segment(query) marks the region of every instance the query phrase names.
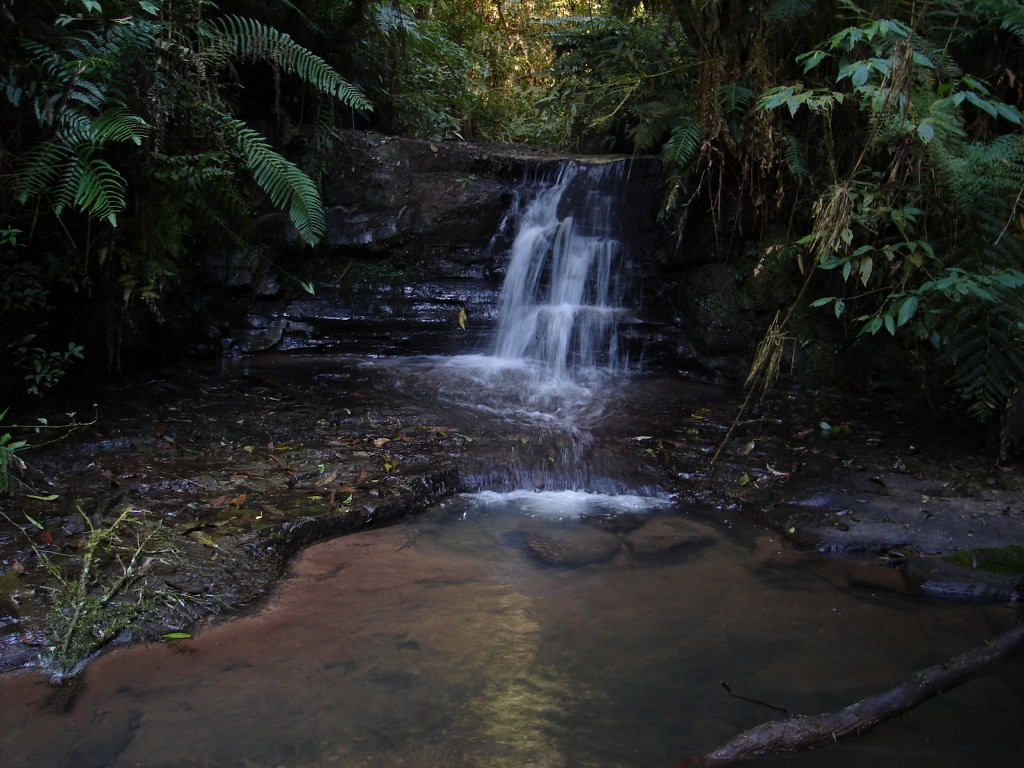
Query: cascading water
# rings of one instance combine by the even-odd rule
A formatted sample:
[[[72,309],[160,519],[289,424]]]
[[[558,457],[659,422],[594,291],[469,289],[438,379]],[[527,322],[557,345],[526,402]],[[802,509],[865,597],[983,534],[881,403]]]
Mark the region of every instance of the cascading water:
[[[619,237],[620,196],[624,171],[624,162],[593,165],[564,164],[555,182],[526,203],[521,211],[514,211],[519,223],[500,300],[498,332],[493,354],[500,360],[530,362],[543,383],[558,384],[599,368],[611,370],[622,366],[617,330],[623,307],[623,245]]]
[[[612,377],[628,367],[628,357],[620,342],[619,327],[633,310],[625,306],[631,268],[630,254],[622,236],[628,161],[561,164],[555,177],[542,180],[539,191],[525,186],[507,218],[514,232],[498,309],[498,323],[492,351],[488,356],[465,359],[481,386],[477,401],[504,413],[513,423],[534,425],[535,445],[523,437],[515,458],[482,474],[483,487],[623,491],[633,486],[611,478],[622,473],[605,469],[595,455],[593,427],[601,421],[613,389]]]
[[[622,234],[627,160],[598,163],[561,163],[556,174],[524,182],[495,239],[512,232],[507,268],[498,304],[496,334],[489,354],[458,357],[450,362],[476,384],[472,401],[515,420],[544,424],[575,434],[600,418],[610,377],[628,367],[628,357],[620,341],[619,328],[633,310],[625,306],[632,261]]]
[[[649,484],[629,477],[631,461],[609,454],[614,449],[598,444],[594,429],[603,425],[629,359],[619,331],[637,311],[625,301],[634,296],[631,245],[623,234],[630,215],[626,195],[630,161],[564,162],[553,173],[524,181],[491,246],[497,262],[507,253],[508,261],[497,309],[497,326],[487,353],[403,361],[399,378],[429,401],[438,399],[454,407],[449,419],[470,418],[466,430],[478,431],[479,418],[497,417],[487,430],[488,446],[479,445],[479,455],[467,458],[465,469],[481,489],[505,491],[524,489],[650,492]]]

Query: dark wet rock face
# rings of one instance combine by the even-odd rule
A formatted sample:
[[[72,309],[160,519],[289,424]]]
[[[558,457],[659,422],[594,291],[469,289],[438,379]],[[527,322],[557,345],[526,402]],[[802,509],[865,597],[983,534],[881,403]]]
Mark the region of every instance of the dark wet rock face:
[[[314,249],[303,249],[285,213],[270,213],[257,221],[258,243],[252,251],[213,252],[205,255],[213,282],[209,289],[223,294],[207,303],[217,307],[210,322],[214,337],[206,346],[245,354],[269,351],[322,351],[408,355],[480,351],[494,325],[498,296],[508,262],[515,222],[508,218],[514,199],[548,183],[566,157],[536,150],[461,142],[434,143],[351,131],[341,139],[323,183],[328,226],[323,241]],[[626,235],[636,296],[662,290],[657,257],[667,233],[657,220],[661,197],[661,166],[658,158],[624,158],[629,173],[623,174],[621,196],[614,213]],[[683,331],[672,318],[661,317],[654,301],[651,313],[638,313],[625,337],[633,359],[664,360],[678,344],[667,340]],[[599,164],[607,159],[577,158],[581,162]]]

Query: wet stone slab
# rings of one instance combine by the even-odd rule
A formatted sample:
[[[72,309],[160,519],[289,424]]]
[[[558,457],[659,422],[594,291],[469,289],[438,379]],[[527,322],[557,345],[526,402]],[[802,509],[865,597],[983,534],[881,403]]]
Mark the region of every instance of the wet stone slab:
[[[71,574],[80,561],[90,527],[104,528],[128,509],[132,525],[125,545],[153,533],[162,548],[146,567],[143,581],[160,591],[137,627],[117,635],[115,642],[188,630],[206,617],[255,603],[281,575],[290,557],[305,544],[397,520],[458,491],[478,488],[480,479],[528,456],[557,475],[566,461],[550,426],[532,432],[449,396],[441,402],[424,387],[397,386],[389,371],[345,357],[265,356],[228,360],[220,366],[193,365],[120,382],[111,388],[78,392],[57,407],[89,423],[46,447],[27,452],[17,495],[0,503],[0,669],[34,664],[47,649],[46,620],[53,581],[43,560],[57,556]],[[672,376],[625,376],[587,436],[585,455],[594,476],[639,478],[632,486],[703,506],[721,523],[746,516],[807,548],[835,554],[869,553],[902,568],[929,593],[1000,601],[1021,595],[1020,583],[968,568],[970,579],[952,579],[947,569],[924,568],[925,561],[965,549],[1024,542],[1024,507],[1020,472],[995,469],[981,446],[933,433],[926,419],[858,407],[847,398],[777,396],[761,405],[731,435],[716,467],[708,463],[735,414],[739,394]],[[580,563],[698,555],[706,545],[701,528],[622,512],[596,513],[564,530],[553,526],[522,527],[519,540],[538,562],[578,567]],[[849,431],[825,433],[817,426],[824,409]]]

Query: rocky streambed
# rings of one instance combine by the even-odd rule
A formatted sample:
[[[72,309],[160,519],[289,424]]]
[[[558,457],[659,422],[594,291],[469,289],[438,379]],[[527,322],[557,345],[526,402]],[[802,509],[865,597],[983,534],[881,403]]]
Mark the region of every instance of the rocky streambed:
[[[549,467],[552,477],[567,458],[556,449],[566,438],[549,427],[532,430],[450,399],[443,402],[378,363],[351,356],[277,356],[229,357],[220,363],[185,365],[78,394],[62,405],[85,424],[51,443],[25,453],[16,493],[0,501],[0,669],[37,665],[55,643],[55,626],[64,627],[96,531],[112,531],[106,562],[98,554],[87,585],[95,595],[122,580],[101,608],[132,613],[129,621],[105,623],[102,611],[81,628],[89,638],[110,634],[105,645],[191,633],[207,618],[239,612],[265,595],[295,551],[309,543],[387,523],[427,508],[441,498],[492,482],[512,465]],[[1023,591],[1016,547],[1024,546],[1024,496],[1018,471],[998,469],[986,460],[980,435],[904,404],[863,401],[824,392],[776,393],[743,417],[715,466],[710,461],[737,411],[741,393],[668,375],[625,376],[583,444],[596,478],[622,473],[624,487],[701,505],[721,521],[744,515],[825,556],[883,558],[926,594],[998,601],[1018,600]],[[619,547],[677,546],[671,525],[648,531],[595,518],[588,540],[538,533],[530,546],[541,560],[556,567],[572,567],[609,557]],[[54,625],[53,607],[65,612],[65,623]]]

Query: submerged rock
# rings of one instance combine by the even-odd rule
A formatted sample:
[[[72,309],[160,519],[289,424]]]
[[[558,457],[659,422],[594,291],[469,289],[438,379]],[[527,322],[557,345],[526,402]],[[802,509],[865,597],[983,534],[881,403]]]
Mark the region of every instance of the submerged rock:
[[[547,564],[565,566],[579,566],[607,561],[613,557],[620,551],[622,544],[618,537],[587,525],[575,523],[559,524],[534,527],[526,532],[526,547],[533,556]]]
[[[642,557],[659,555],[684,548],[696,550],[715,544],[715,538],[711,531],[704,526],[685,519],[667,518],[655,518],[628,535],[626,542],[633,554]]]

